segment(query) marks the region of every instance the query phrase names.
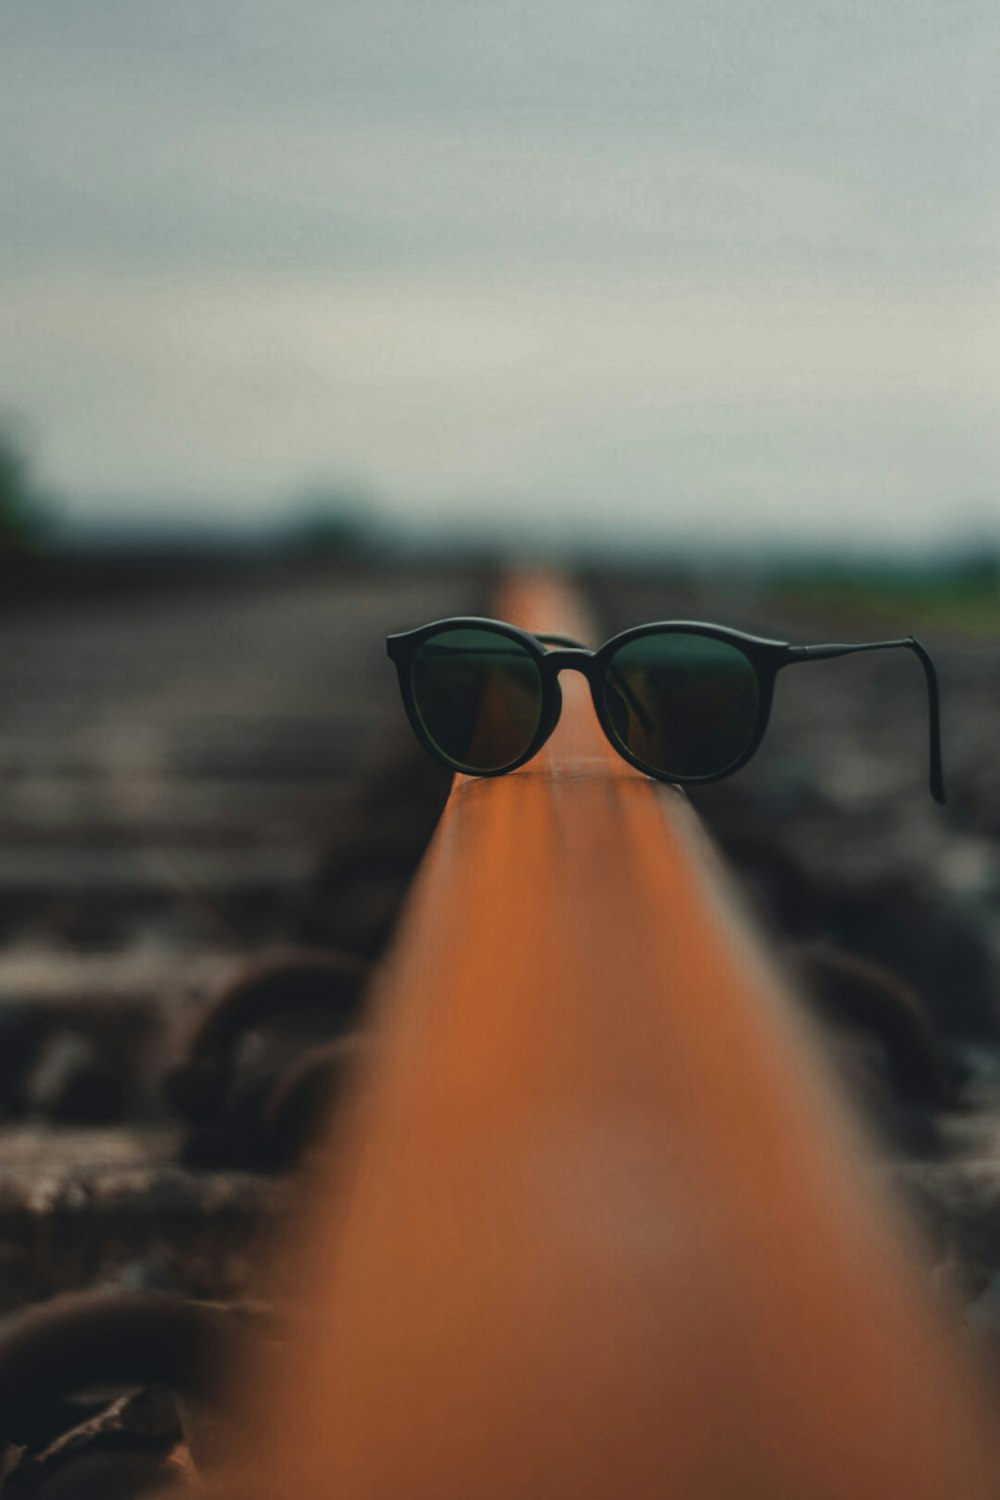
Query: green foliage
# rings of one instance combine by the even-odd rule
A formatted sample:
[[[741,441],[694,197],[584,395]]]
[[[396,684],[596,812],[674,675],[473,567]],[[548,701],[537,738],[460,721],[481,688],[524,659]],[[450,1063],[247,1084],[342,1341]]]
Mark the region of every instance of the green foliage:
[[[32,490],[26,460],[13,441],[0,432],[0,560],[30,554],[38,549],[43,528],[43,520],[41,508]]]
[[[772,577],[764,593],[777,604],[801,605],[820,612],[854,617],[863,622],[889,629],[904,625],[907,631],[934,628],[966,634],[994,633],[1000,629],[1000,554],[988,546],[932,565],[901,567],[866,565],[800,569]]]
[[[367,527],[362,514],[362,501],[352,493],[316,491],[305,495],[295,508],[292,518],[282,529],[283,545],[292,555],[329,558],[354,558],[363,550],[367,535]]]

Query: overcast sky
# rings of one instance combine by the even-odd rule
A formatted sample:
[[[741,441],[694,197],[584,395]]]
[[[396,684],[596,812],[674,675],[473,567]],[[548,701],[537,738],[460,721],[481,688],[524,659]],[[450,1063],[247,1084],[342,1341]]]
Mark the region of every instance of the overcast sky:
[[[771,0],[615,0],[526,0],[505,4],[460,0],[2,0],[0,7],[0,407],[21,421],[41,482],[83,513],[143,514],[168,499],[193,513],[269,514],[304,489],[327,484],[367,490],[389,514],[484,525],[494,516],[660,536],[797,535],[923,539],[1000,526],[1000,13],[994,0]]]

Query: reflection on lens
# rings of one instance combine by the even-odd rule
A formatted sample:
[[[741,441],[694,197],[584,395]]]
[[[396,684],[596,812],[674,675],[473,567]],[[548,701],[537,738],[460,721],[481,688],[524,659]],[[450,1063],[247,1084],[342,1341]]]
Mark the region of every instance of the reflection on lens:
[[[471,771],[496,771],[512,764],[527,751],[539,727],[542,708],[542,678],[534,657],[514,639],[486,629],[464,628],[445,630],[427,639],[415,654],[411,681],[416,710],[431,741],[448,759]]]
[[[617,736],[629,751],[648,768],[668,776],[696,778],[721,774],[742,757],[754,734],[758,708],[757,676],[748,658],[737,647],[709,636],[679,632],[665,632],[634,639],[615,653],[605,668],[603,691],[606,709]]]

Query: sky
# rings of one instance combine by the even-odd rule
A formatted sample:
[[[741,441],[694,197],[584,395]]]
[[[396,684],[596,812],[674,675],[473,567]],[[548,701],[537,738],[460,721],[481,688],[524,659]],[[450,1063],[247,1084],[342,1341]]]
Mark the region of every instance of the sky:
[[[38,482],[73,517],[268,519],[319,490],[367,497],[389,523],[678,540],[794,539],[916,547],[1000,532],[1000,14],[993,0],[833,0],[618,0],[614,6],[578,0],[283,0],[2,0],[0,29],[0,410],[28,450]]]

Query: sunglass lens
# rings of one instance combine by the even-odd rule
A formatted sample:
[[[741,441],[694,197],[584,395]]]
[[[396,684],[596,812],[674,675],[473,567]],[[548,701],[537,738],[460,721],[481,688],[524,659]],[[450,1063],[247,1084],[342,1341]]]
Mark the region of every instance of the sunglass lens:
[[[534,657],[517,640],[488,629],[458,628],[440,631],[423,642],[413,658],[411,683],[414,705],[428,738],[443,756],[458,767],[473,772],[496,772],[515,763],[529,748],[540,726],[543,698],[541,673]]]
[[[721,775],[741,758],[752,741],[757,722],[759,701],[757,677],[751,662],[737,647],[713,637],[693,633],[665,632],[635,638],[616,651],[605,667],[603,687],[605,709],[618,739],[645,768],[654,773],[688,780]]]

